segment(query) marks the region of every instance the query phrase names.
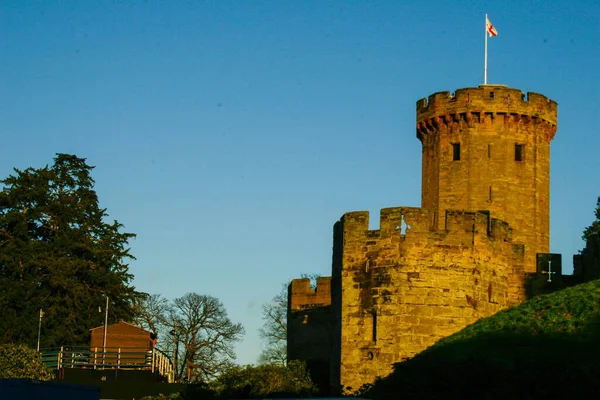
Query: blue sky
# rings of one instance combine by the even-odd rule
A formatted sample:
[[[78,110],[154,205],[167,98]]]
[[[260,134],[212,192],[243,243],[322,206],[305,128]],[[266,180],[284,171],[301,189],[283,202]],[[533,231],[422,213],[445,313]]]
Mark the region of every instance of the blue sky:
[[[192,291],[221,298],[232,320],[243,323],[248,333],[237,349],[239,363],[254,363],[260,351],[261,305],[277,293],[283,283],[305,272],[330,274],[333,223],[346,211],[369,210],[374,220],[383,206],[420,206],[420,143],[415,136],[415,101],[437,91],[477,86],[483,79],[484,13],[488,13],[500,36],[489,40],[489,81],[543,94],[559,102],[559,128],[551,148],[551,251],[561,253],[567,270],[572,267],[571,255],[582,248],[581,232],[592,220],[596,198],[600,195],[600,137],[597,120],[600,116],[600,60],[599,29],[600,4],[596,1],[427,1],[147,1],[3,1],[0,8],[0,135],[2,142],[0,176],[6,177],[14,168],[39,167],[51,162],[55,152],[74,153],[97,167],[94,173],[101,205],[138,237],[130,243],[137,259],[131,266],[137,289],[173,298]]]

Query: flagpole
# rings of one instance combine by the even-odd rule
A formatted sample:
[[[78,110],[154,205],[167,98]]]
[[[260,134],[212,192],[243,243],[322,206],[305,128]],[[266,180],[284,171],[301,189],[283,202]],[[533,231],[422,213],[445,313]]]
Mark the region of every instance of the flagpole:
[[[488,40],[487,23],[488,17],[486,13],[485,18],[486,18],[484,28],[485,41],[484,62],[484,85],[487,84],[487,67],[488,47]]]

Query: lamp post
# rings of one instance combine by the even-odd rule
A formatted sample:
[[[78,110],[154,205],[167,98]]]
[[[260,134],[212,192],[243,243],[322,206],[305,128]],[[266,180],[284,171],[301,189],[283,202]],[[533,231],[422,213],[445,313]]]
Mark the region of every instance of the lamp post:
[[[177,372],[178,354],[178,333],[176,329],[171,329],[170,333],[173,337],[174,344],[173,361],[173,373],[174,381],[176,384],[178,376],[177,378],[177,376],[178,370]]]
[[[39,353],[40,347],[41,327],[42,320],[44,313],[42,309],[40,307],[39,316],[38,334],[37,343],[37,350]]]
[[[103,342],[103,354],[102,359],[103,365],[105,362],[106,345],[107,337],[107,326],[108,316],[109,298],[107,294],[106,296],[105,317],[104,325]]]

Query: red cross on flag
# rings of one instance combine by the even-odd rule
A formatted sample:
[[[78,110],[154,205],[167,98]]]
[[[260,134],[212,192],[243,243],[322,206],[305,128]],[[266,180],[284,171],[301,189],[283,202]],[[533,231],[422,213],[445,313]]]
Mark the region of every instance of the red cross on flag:
[[[486,29],[489,36],[489,37],[493,37],[498,35],[498,33],[486,15]]]

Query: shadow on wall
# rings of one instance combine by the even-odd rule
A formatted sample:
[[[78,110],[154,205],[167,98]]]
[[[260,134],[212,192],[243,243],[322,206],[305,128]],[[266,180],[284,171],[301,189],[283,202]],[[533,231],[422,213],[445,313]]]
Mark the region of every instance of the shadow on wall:
[[[392,374],[362,388],[359,395],[373,399],[463,399],[467,398],[490,399],[544,399],[566,398],[575,399],[600,398],[600,317],[598,297],[600,290],[600,280],[534,300],[531,306],[512,309],[472,325],[459,333],[441,341],[436,345],[405,362],[395,364]]]
[[[583,340],[579,337],[539,337],[531,335],[486,334],[471,340],[461,341],[427,353],[406,362],[396,364],[392,374],[378,382],[362,395],[374,399],[476,399],[527,399],[568,398],[573,399],[596,398],[600,395],[600,365],[598,361],[600,346],[596,340]]]

